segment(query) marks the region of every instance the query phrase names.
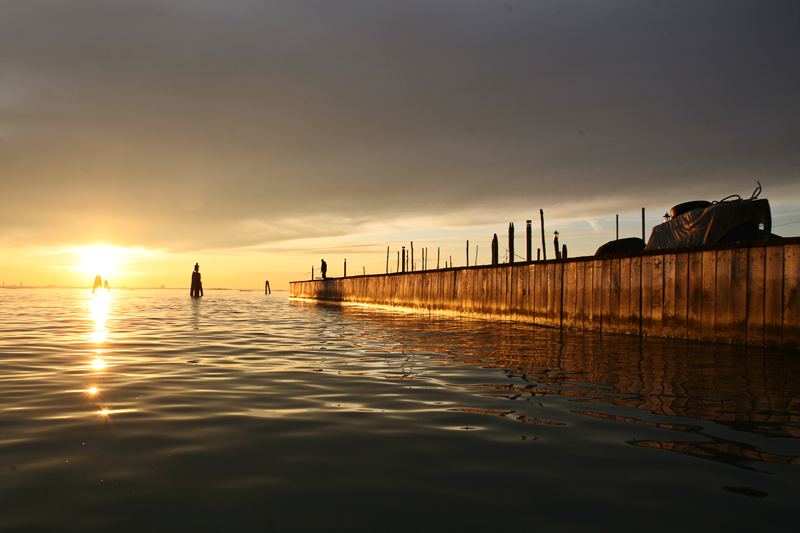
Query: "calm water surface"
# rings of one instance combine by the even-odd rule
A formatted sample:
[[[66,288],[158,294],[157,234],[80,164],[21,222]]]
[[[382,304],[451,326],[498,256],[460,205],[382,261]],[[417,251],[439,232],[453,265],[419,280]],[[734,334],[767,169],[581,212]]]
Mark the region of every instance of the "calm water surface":
[[[0,530],[5,531],[343,531],[532,531],[555,528],[559,531],[796,531],[800,479],[800,353],[560,331],[517,324],[502,324],[290,301],[285,293],[210,291],[195,301],[183,290],[114,291],[94,297],[89,290],[0,290]]]

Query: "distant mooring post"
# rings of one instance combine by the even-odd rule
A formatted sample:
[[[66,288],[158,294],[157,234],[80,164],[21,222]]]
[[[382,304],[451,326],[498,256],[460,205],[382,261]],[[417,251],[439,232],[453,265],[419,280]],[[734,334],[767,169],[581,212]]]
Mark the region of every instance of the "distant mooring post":
[[[400,272],[400,253],[398,250],[397,255],[397,263],[396,272]]]
[[[616,235],[615,240],[619,240],[619,216],[617,213],[616,218]]]
[[[514,255],[514,226],[512,221],[509,225],[508,235],[509,243],[509,264],[513,264],[515,259]]]
[[[532,227],[531,220],[526,220],[526,258],[527,262],[532,262]]]
[[[497,265],[499,261],[499,257],[498,242],[497,234],[495,233],[492,240],[491,249],[491,265]]]
[[[440,247],[437,247],[437,271],[440,267]]]
[[[543,259],[546,260],[546,243],[545,239],[544,220],[543,210],[541,208],[540,210],[541,232],[542,245]]]
[[[414,252],[413,241],[411,241],[410,244],[410,270],[413,271],[415,270],[414,261]]]
[[[402,262],[401,260],[402,268],[402,272],[405,273],[406,271],[406,248],[404,245],[402,248]]]
[[[560,259],[559,240],[559,232],[555,230],[554,235],[554,241],[555,255],[555,259]]]
[[[467,239],[466,244],[466,266],[469,267],[469,242]]]
[[[270,293],[271,295],[271,290],[269,281],[267,280],[265,284],[265,294],[269,295]]]
[[[314,278],[314,266],[312,266],[311,275],[311,279],[313,282]]]
[[[347,274],[347,266],[346,259],[343,259],[343,277],[346,278]]]
[[[644,242],[645,238],[645,209],[646,208],[642,207],[642,239]]]
[[[387,247],[386,266],[386,272],[384,273],[388,274],[388,270],[389,260],[390,249],[388,245]]]

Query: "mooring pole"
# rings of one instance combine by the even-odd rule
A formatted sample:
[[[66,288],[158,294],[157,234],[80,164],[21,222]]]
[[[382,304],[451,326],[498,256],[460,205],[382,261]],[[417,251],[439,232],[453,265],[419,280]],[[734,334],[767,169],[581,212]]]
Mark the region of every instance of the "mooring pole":
[[[313,282],[314,278],[314,266],[312,266],[311,275],[311,279]]]
[[[645,209],[646,208],[642,207],[642,240],[645,240]]]
[[[467,239],[466,244],[466,266],[469,267],[469,242]]]
[[[532,229],[531,220],[526,220],[526,258],[527,262],[532,262]]]
[[[386,266],[386,274],[388,274],[389,256],[390,252],[390,248],[391,247],[387,246]]]
[[[479,245],[476,245],[476,249],[474,265],[478,266],[477,265],[478,259],[478,253]]]
[[[414,252],[413,241],[411,241],[410,244],[410,255],[411,253],[410,262],[410,270],[414,272],[415,267],[414,262]]]
[[[545,239],[544,220],[543,210],[541,208],[540,211],[541,231],[542,247],[543,255],[543,259],[546,260],[546,243]]]
[[[439,269],[440,265],[440,247],[437,247],[437,270]]]
[[[346,278],[346,273],[347,275],[346,268],[346,259],[344,259],[343,262],[343,277]]]
[[[509,225],[509,264],[514,264],[514,226],[512,221]]]
[[[271,294],[271,290],[270,285],[268,279],[265,284],[265,294]]]
[[[403,273],[406,272],[406,249],[404,245],[402,248],[402,271]]]
[[[400,272],[400,253],[398,250],[397,255],[397,265],[396,272]]]
[[[616,218],[616,236],[615,240],[619,240],[619,216],[617,213]]]

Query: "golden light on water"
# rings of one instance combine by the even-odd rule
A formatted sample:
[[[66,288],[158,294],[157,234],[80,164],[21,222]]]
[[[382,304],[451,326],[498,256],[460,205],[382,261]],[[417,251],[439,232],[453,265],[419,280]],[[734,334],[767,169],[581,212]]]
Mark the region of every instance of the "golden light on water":
[[[93,394],[97,393],[99,389],[98,389],[94,387],[89,389],[88,389],[87,393],[88,392],[92,394]]]
[[[96,370],[101,370],[105,368],[106,367],[106,363],[101,359],[96,359],[92,361],[91,366]]]
[[[99,291],[96,295],[91,295],[92,299],[90,304],[91,316],[94,328],[91,334],[91,340],[95,343],[103,343],[107,338],[108,331],[106,325],[108,317],[110,298],[109,294],[103,291]]]

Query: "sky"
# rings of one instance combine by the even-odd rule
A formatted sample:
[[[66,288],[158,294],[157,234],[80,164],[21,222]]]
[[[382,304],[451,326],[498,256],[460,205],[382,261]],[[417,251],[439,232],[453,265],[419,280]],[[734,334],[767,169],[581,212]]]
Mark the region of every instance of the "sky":
[[[489,263],[492,234],[497,233],[504,255],[509,221],[515,223],[517,255],[524,254],[525,220],[533,220],[536,235],[542,208],[549,244],[556,229],[571,256],[589,255],[614,236],[616,215],[620,216],[620,236],[641,236],[641,208],[646,208],[647,233],[674,204],[696,199],[717,200],[735,193],[748,198],[759,180],[772,207],[775,234],[800,236],[800,3],[793,1],[658,1],[267,0],[0,0],[0,280],[3,284],[88,286],[99,273],[114,286],[188,287],[194,262],[200,262],[205,287],[288,288],[289,280],[308,279],[323,257],[332,276],[341,276],[345,258],[349,274],[385,272],[387,247],[393,272],[399,247],[427,248],[430,268],[437,257],[462,267],[470,240],[470,263]]]

